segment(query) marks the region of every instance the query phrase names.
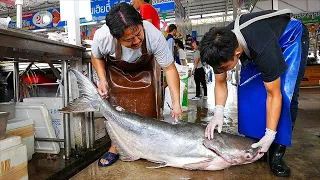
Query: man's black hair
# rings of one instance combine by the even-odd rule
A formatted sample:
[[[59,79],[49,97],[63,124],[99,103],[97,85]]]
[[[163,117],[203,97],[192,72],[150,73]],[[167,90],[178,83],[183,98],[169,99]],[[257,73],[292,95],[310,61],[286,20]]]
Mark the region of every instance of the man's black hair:
[[[233,60],[234,53],[235,51],[238,47],[238,41],[234,33],[230,30],[224,27],[213,27],[206,33],[205,34],[201,41],[200,46],[200,51],[201,61],[204,63],[208,64],[213,67],[216,67],[221,65],[221,63],[224,63],[228,61]]]
[[[137,28],[138,24],[143,25],[142,20],[142,18],[139,12],[131,5],[125,2],[122,2],[112,7],[106,16],[105,21],[106,19],[106,24],[109,28],[111,35],[117,39],[121,39],[120,38],[123,34],[125,29],[129,27]]]
[[[195,41],[196,44],[199,48],[199,41]]]
[[[144,0],[144,2],[149,3],[151,1],[149,0]]]
[[[182,49],[184,49],[184,46],[182,41],[178,39],[175,39],[175,44],[176,44]]]
[[[169,33],[178,28],[177,27],[175,24],[170,24],[168,28],[168,31]]]

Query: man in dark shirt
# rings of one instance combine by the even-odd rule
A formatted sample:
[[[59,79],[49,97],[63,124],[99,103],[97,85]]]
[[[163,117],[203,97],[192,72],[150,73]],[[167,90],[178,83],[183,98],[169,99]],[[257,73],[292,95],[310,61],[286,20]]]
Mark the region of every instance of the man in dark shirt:
[[[168,27],[168,34],[166,38],[168,45],[169,49],[172,53],[173,56],[174,54],[174,49],[175,43],[175,39],[174,39],[178,33],[177,26],[174,24],[170,24]]]
[[[282,159],[287,147],[273,142],[276,136],[282,106],[281,79],[282,74],[288,69],[282,48],[279,41],[286,29],[290,21],[290,14],[283,14],[257,21],[240,30],[247,44],[247,49],[241,44],[241,40],[232,32],[235,22],[233,22],[226,27],[220,28],[211,28],[204,36],[201,42],[200,50],[201,56],[201,60],[214,68],[215,76],[215,112],[214,116],[208,125],[205,132],[205,136],[211,139],[216,126],[219,133],[222,129],[224,107],[227,97],[226,71],[233,69],[237,65],[239,58],[243,67],[252,62],[253,62],[261,74],[267,95],[264,112],[266,113],[266,127],[265,135],[256,143],[252,145],[252,149],[259,147],[261,153],[265,153],[269,150],[269,164],[272,171],[278,176],[290,176],[290,170]],[[300,23],[299,30],[303,32],[301,38],[297,38],[297,41],[301,42],[301,55],[294,60],[300,61],[300,66],[298,74],[293,85],[294,91],[290,106],[292,125],[293,127],[297,115],[299,86],[305,71],[308,48],[309,43],[308,36],[308,32],[304,26],[298,20],[294,21]],[[263,11],[261,12],[242,15],[239,22],[240,25],[256,17],[274,12],[275,11]],[[246,121],[239,118],[239,121]],[[293,83],[286,81],[284,83]],[[282,132],[279,130],[278,135]],[[255,92],[255,89],[250,90]]]

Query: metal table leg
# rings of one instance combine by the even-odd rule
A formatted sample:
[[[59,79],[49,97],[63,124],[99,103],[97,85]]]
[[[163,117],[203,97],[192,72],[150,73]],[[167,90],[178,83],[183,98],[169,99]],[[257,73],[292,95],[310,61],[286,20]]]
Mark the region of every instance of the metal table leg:
[[[95,136],[94,123],[94,114],[93,112],[89,112],[89,142],[90,148],[93,148],[95,140]],[[88,66],[88,77],[92,82],[92,65],[89,61]]]
[[[65,155],[65,159],[69,159],[71,154],[71,145],[70,126],[70,114],[63,114],[64,130],[64,145]],[[63,62],[62,60],[62,64],[63,82],[63,106],[66,107],[69,101],[69,85],[68,87],[69,82],[68,75],[68,63],[65,59]]]
[[[16,60],[13,65],[13,80],[14,96],[14,102],[19,102],[19,64]]]

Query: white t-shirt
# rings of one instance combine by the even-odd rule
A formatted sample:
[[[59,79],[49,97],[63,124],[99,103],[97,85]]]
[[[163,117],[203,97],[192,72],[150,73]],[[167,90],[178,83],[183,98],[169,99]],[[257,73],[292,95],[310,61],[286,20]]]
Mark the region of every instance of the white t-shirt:
[[[180,48],[178,50],[179,59],[182,60],[180,59],[185,59],[186,61],[186,54],[184,50]]]
[[[158,29],[154,27],[154,25],[147,21],[143,21],[143,25],[145,32],[146,46],[148,53],[154,54],[157,61],[161,67],[168,67],[173,61],[173,56],[168,47],[166,40],[163,35]],[[93,41],[91,48],[92,55],[97,59],[101,59],[108,55],[115,57],[115,41],[114,37],[110,33],[110,31],[107,25],[104,25],[96,31],[94,36]],[[122,60],[129,62],[133,62],[142,55],[141,48],[135,50],[133,49],[122,46]]]
[[[200,58],[200,51],[199,50],[195,50],[194,55],[194,60],[195,62],[196,58]],[[196,68],[200,68],[204,66],[203,65],[200,59]]]

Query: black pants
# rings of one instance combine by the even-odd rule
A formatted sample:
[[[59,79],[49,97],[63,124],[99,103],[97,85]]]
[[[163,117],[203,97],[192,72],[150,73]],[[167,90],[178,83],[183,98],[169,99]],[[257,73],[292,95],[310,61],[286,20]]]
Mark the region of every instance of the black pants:
[[[291,102],[290,107],[292,123],[292,126],[294,126],[297,116],[298,108],[298,104],[299,92],[300,84],[304,76],[307,61],[309,45],[309,34],[308,30],[304,25],[303,27],[303,31],[301,39],[301,56],[300,65],[296,82],[294,91]]]
[[[196,85],[196,97],[200,97],[200,84],[201,82],[204,92],[204,96],[207,96],[207,87],[205,77],[205,72],[203,68],[202,67],[200,68],[196,68],[194,74],[194,78]]]

